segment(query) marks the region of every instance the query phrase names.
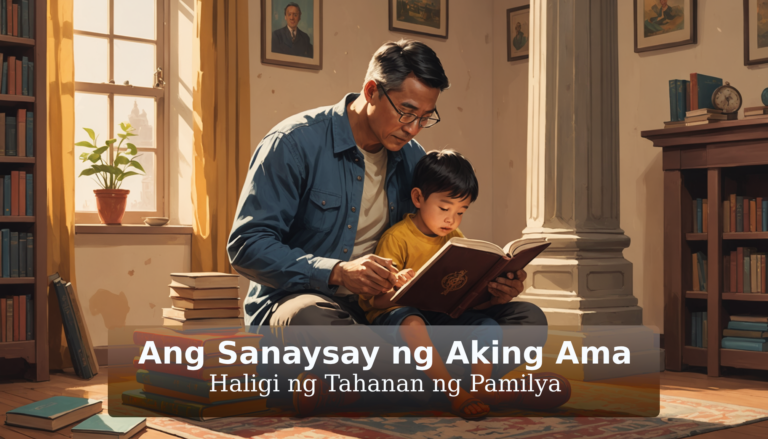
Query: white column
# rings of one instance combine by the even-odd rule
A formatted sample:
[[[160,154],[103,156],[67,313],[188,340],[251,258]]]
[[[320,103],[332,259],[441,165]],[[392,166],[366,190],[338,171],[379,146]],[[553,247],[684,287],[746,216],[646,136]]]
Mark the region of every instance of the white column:
[[[527,226],[523,233],[527,237],[545,237],[554,244],[527,268],[529,288],[518,298],[536,304],[544,310],[551,325],[642,324],[642,311],[632,293],[632,264],[623,257],[622,251],[629,246],[630,240],[619,226],[619,153],[617,15],[616,0],[531,0],[531,44],[529,74],[529,94],[527,200]]]

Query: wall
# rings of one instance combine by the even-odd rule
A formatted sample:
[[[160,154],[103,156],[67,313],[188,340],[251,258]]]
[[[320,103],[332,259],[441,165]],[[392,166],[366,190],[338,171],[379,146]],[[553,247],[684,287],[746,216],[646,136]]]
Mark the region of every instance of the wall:
[[[250,24],[251,116],[252,144],[254,148],[270,128],[288,116],[307,109],[335,104],[347,93],[360,91],[370,58],[376,49],[385,42],[402,38],[411,38],[423,41],[438,53],[452,86],[441,95],[437,105],[443,122],[432,128],[423,130],[416,138],[428,150],[450,148],[458,150],[471,161],[477,173],[481,190],[479,198],[463,221],[462,230],[468,237],[492,240],[493,183],[492,82],[491,58],[492,54],[492,1],[475,2],[455,1],[450,3],[449,39],[445,39],[388,31],[388,7],[386,1],[333,0],[324,2],[323,70],[315,71],[262,64],[260,60],[261,22],[260,7],[249,7]]]
[[[663,177],[661,167],[661,151],[640,137],[640,131],[663,128],[663,121],[669,120],[668,79],[687,79],[692,71],[722,78],[741,91],[745,107],[760,105],[760,93],[768,84],[768,65],[745,67],[743,63],[743,12],[741,2],[728,2],[728,6],[721,0],[698,0],[698,44],[638,54],[634,53],[632,1],[618,2],[619,28],[620,121],[621,167],[621,226],[633,242],[623,255],[634,265],[634,292],[644,310],[644,324],[656,327],[663,332]]]

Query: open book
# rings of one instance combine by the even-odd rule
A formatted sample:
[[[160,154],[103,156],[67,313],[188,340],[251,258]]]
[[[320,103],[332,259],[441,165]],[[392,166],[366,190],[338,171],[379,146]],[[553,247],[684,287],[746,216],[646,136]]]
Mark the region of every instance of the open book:
[[[492,299],[493,295],[488,290],[488,283],[500,276],[522,269],[551,244],[544,239],[521,239],[508,243],[503,249],[494,244],[485,241],[462,238],[452,238],[393,296],[391,300],[399,305],[412,306],[424,310],[442,312],[456,318],[465,311]]]

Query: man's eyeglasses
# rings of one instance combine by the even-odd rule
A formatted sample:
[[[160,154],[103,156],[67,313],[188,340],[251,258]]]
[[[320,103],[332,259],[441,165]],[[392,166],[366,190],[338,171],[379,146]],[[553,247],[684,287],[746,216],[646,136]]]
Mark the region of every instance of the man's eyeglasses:
[[[417,115],[410,113],[405,113],[399,110],[392,101],[383,87],[379,84],[376,85],[385,95],[395,111],[400,115],[399,122],[405,124],[409,124],[419,118],[419,125],[422,128],[428,128],[433,126],[439,122],[440,118],[438,113],[435,108],[434,114],[437,118],[429,117],[421,117],[420,119]]]

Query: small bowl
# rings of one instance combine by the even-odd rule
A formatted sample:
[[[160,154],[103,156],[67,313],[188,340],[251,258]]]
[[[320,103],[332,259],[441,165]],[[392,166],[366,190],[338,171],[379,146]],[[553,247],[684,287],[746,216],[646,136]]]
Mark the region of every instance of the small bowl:
[[[144,219],[143,217],[145,224],[146,224],[150,226],[162,226],[166,224],[169,220],[169,218],[163,217],[145,217]]]

